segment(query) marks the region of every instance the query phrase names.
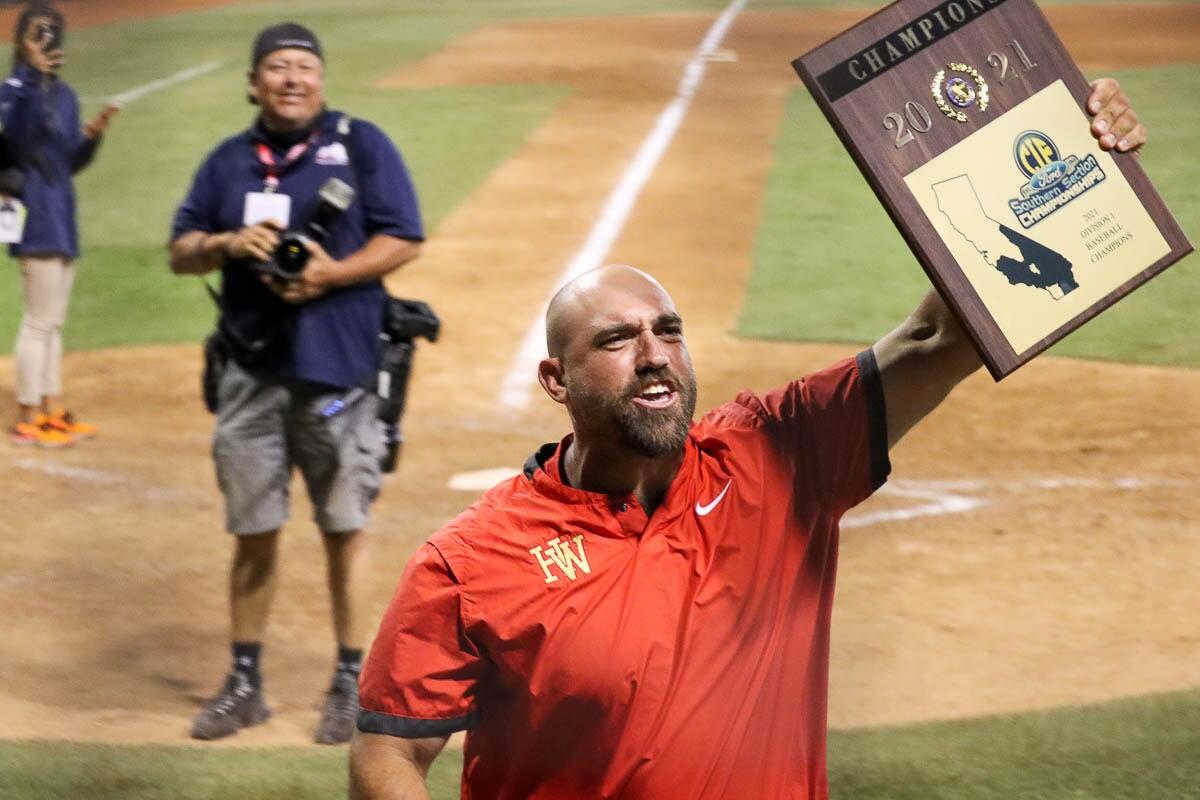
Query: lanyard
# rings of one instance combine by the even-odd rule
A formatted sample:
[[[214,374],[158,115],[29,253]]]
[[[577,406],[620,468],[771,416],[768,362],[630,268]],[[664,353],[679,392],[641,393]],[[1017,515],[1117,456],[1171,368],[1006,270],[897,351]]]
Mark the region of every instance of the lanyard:
[[[305,154],[316,137],[316,131],[304,142],[293,145],[285,155],[282,167],[277,164],[273,153],[268,145],[262,142],[257,143],[256,148],[259,162],[265,167],[264,191],[269,193],[277,190],[280,182],[278,177],[282,171],[289,167]]]

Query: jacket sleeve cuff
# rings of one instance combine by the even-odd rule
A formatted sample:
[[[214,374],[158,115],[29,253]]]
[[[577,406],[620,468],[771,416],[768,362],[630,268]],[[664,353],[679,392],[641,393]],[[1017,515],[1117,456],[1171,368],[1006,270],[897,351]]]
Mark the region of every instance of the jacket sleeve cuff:
[[[431,719],[408,717],[361,709],[357,718],[357,730],[367,733],[383,734],[405,738],[423,738],[449,735],[456,732],[473,728],[478,723],[478,713],[474,710],[463,716],[445,719]]]
[[[886,420],[886,408],[881,376],[873,350],[869,348],[858,354],[856,360],[867,408],[868,436],[869,444],[872,492],[881,487],[889,475],[891,468],[888,450],[888,438]]]

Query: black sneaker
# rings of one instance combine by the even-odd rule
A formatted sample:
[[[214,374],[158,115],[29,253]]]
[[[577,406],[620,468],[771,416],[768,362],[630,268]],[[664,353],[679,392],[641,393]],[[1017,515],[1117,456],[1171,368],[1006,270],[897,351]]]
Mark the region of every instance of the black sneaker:
[[[238,671],[229,672],[221,692],[209,701],[193,721],[191,737],[203,740],[213,740],[231,735],[245,727],[250,727],[266,721],[270,715],[270,711],[266,705],[260,688],[254,688],[247,677]]]
[[[327,693],[323,713],[314,738],[318,744],[339,744],[349,742],[355,729],[359,708],[359,700],[357,678],[354,674],[346,672],[337,672],[332,685]]]

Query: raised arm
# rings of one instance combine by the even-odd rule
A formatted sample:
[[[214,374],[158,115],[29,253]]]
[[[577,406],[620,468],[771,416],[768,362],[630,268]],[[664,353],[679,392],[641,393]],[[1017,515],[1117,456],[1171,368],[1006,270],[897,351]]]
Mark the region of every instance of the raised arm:
[[[350,800],[429,800],[430,796],[426,788],[426,776],[434,760],[443,748],[448,736],[417,739],[409,739],[380,734],[365,733],[358,731],[351,743],[349,768],[350,772],[349,793]]]
[[[936,292],[930,292],[907,320],[873,346],[883,387],[889,448],[893,446],[918,422],[935,409],[958,383],[981,366],[982,362],[957,318]]]

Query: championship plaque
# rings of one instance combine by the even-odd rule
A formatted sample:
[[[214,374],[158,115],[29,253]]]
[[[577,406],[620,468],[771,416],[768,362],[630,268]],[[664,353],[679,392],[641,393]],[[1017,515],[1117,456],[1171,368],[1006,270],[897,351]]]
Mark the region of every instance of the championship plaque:
[[[1090,118],[1084,107],[1090,87],[1033,0],[899,0],[792,63],[934,284],[964,324],[994,379],[1001,379],[1191,251],[1190,244],[1132,154],[1104,153],[1089,132]]]

